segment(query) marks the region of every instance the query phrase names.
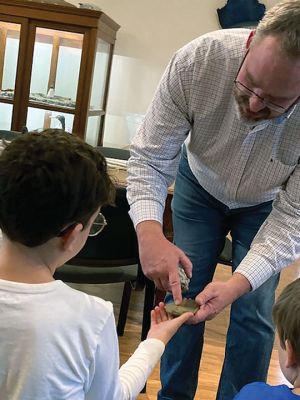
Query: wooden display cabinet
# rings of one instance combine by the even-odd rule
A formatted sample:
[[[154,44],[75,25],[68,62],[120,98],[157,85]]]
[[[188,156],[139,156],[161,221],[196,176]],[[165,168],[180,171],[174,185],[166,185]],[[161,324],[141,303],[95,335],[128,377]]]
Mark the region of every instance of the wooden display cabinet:
[[[26,0],[0,0],[0,129],[22,131],[25,127],[29,130],[52,127],[64,127],[67,131],[76,133],[92,145],[101,145],[102,143],[111,66],[116,35],[119,25],[101,11],[78,8],[68,3],[58,0],[62,5]]]

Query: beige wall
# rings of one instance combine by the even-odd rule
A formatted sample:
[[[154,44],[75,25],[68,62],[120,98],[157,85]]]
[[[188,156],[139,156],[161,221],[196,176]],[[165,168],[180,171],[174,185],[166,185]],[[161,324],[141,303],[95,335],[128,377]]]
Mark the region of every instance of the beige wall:
[[[220,28],[217,15],[216,9],[222,7],[226,4],[226,0],[87,0],[86,2],[96,4],[122,27],[118,30],[111,80],[105,132],[105,143],[122,147],[128,144],[141,116],[145,113],[164,70],[170,58],[175,51],[193,39],[202,34]],[[268,8],[279,2],[275,0],[263,0],[262,3]],[[67,0],[74,4],[78,3],[73,0]]]

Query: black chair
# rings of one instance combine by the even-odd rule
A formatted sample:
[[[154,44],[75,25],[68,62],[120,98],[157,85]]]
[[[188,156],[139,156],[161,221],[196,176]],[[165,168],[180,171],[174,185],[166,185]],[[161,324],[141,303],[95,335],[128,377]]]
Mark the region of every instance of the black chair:
[[[116,207],[108,206],[101,209],[108,223],[107,227],[97,236],[93,237],[89,237],[83,249],[72,259],[66,264],[58,269],[55,273],[54,277],[63,281],[71,283],[92,284],[124,282],[124,286],[117,328],[118,335],[122,336],[124,332],[132,288],[141,289],[146,285],[142,335],[142,339],[146,335],[150,324],[150,312],[153,306],[154,292],[150,290],[151,283],[147,281],[143,274],[139,264],[138,247],[136,235],[133,225],[128,214],[129,206],[126,197],[126,188],[117,188]]]
[[[111,147],[98,146],[97,149],[102,153],[104,157],[109,158],[124,160],[128,160],[130,156],[130,153],[128,149],[113,148]]]
[[[232,243],[231,241],[227,236],[225,240],[224,246],[218,260],[219,263],[225,265],[232,266]]]
[[[132,288],[139,290],[145,289],[141,341],[146,338],[150,325],[150,314],[153,307],[155,290],[153,282],[146,278],[143,273],[139,261],[137,237],[132,223],[128,214],[129,206],[126,196],[126,188],[117,187],[116,206],[102,207],[101,212],[104,214],[108,224],[101,234],[95,237],[89,237],[83,249],[71,260],[65,265],[59,268],[54,275],[55,279],[59,279],[66,282],[91,284],[124,282],[124,286],[117,328],[118,335],[122,336],[124,332]],[[129,159],[129,150],[101,147],[97,147],[105,157],[124,159]]]
[[[22,133],[20,132],[8,130],[0,130],[0,139],[3,139],[7,141],[11,141],[15,139],[21,135]]]

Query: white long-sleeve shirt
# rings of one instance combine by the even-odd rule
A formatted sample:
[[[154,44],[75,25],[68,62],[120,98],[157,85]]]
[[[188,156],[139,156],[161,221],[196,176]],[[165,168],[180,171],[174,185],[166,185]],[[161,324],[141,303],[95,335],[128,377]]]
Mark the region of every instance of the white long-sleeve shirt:
[[[0,400],[112,400],[135,399],[144,385],[150,373],[164,351],[164,343],[155,339],[149,339],[141,343],[130,359],[119,369],[119,359],[118,342],[113,313],[112,304],[96,297],[90,296],[69,287],[60,280],[42,284],[26,284],[0,280]]]
[[[178,166],[182,143],[186,143],[188,160],[191,169],[201,186],[217,199],[231,208],[246,207],[273,200],[273,210],[259,231],[247,255],[236,271],[248,278],[253,290],[273,275],[300,257],[300,105],[296,105],[290,112],[275,119],[251,124],[243,122],[238,115],[233,94],[234,80],[246,50],[246,42],[250,32],[246,29],[227,29],[206,34],[189,43],[175,54],[167,68],[144,120],[131,146],[131,157],[128,164],[129,173],[128,182],[128,199],[131,207],[130,214],[135,225],[144,220],[155,220],[162,222],[163,211],[168,187],[174,180]]]

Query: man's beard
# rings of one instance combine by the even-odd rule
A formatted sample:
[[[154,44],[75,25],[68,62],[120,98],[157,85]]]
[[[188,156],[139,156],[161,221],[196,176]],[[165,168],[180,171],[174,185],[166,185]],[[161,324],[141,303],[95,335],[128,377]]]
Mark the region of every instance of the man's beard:
[[[268,120],[274,118],[274,115],[272,115],[272,111],[266,107],[263,109],[257,112],[251,112],[249,109],[249,97],[247,96],[242,95],[236,90],[234,90],[235,106],[238,116],[238,118],[242,121],[247,124],[254,124],[263,120]]]

